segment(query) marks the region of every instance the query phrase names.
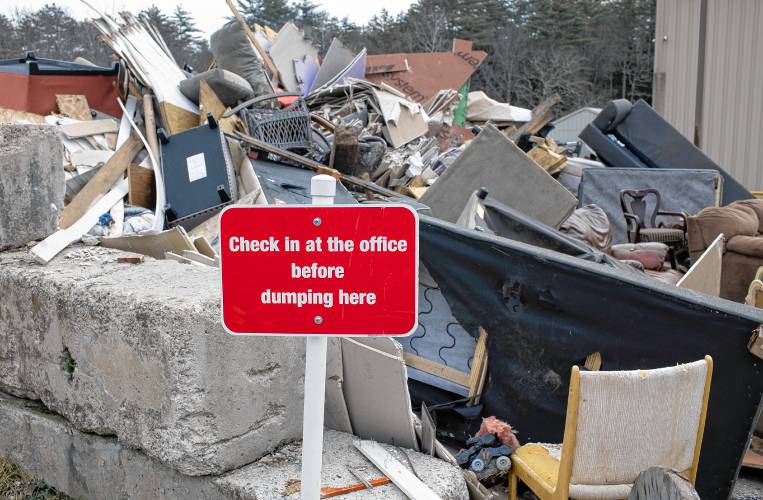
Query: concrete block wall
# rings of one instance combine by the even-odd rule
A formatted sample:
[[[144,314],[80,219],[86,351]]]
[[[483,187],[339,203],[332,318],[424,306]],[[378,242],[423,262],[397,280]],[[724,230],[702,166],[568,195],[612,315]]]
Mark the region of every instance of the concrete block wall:
[[[304,367],[304,341],[300,338],[253,337],[237,338],[225,333],[220,324],[218,269],[149,259],[141,265],[117,264],[118,251],[96,247],[75,247],[62,253],[46,266],[37,265],[27,252],[0,252],[0,390],[16,396],[36,399],[83,431],[115,436],[126,446],[142,450],[148,455],[187,475],[217,474],[248,464],[286,442],[301,438]]]
[[[46,125],[15,125],[1,124],[0,129],[0,250],[25,245],[32,240],[43,239],[57,229],[58,211],[63,208],[64,196],[64,176],[62,155],[63,147],[58,137],[55,127]]]
[[[251,464],[218,476],[186,476],[147,456],[120,443],[117,439],[79,432],[64,419],[45,410],[39,404],[0,393],[0,454],[7,455],[24,470],[72,497],[97,500],[127,499],[134,500],[190,500],[194,499],[213,500],[298,500],[300,495],[298,485],[301,466],[301,449],[299,443],[290,443]],[[326,430],[324,437],[322,484],[329,487],[347,486],[358,482],[350,467],[370,479],[383,474],[365,460],[353,446],[354,437],[344,433]],[[467,500],[468,496],[465,482],[458,467],[421,453],[401,450],[389,445],[383,445],[403,466],[414,470],[437,495],[445,500]],[[351,494],[351,499],[406,499],[405,495],[391,483],[379,487]]]

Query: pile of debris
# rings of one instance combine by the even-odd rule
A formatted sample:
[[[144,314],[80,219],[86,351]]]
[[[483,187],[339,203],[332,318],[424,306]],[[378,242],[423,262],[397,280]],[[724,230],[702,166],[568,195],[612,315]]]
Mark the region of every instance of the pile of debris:
[[[763,390],[761,378],[742,390],[722,367],[738,366],[740,376],[757,374],[758,360],[743,348],[761,313],[719,301],[719,297],[759,306],[755,289],[747,290],[763,257],[758,249],[763,226],[763,204],[681,136],[645,103],[609,102],[579,135],[598,160],[576,158],[582,146],[552,139],[554,108],[561,98],[547,95],[534,110],[512,106],[470,89],[470,77],[488,55],[457,38],[450,52],[373,55],[351,51],[335,38],[323,57],[293,22],[276,31],[256,24],[252,30],[229,0],[234,17],[211,36],[212,67],[199,73],[179,65],[155,28],[127,13],[117,18],[101,13],[92,21],[117,60],[111,67],[43,59],[31,53],[18,60],[0,61],[0,87],[21,90],[0,93],[0,163],[0,173],[0,251],[27,246],[38,263],[47,264],[75,241],[130,253],[113,253],[120,264],[172,259],[194,270],[219,266],[218,214],[229,205],[310,204],[310,177],[319,172],[339,179],[336,204],[391,202],[409,204],[422,215],[419,326],[412,336],[401,339],[335,339],[327,380],[326,426],[338,431],[419,451],[461,467],[464,481],[449,491],[454,499],[468,487],[470,498],[489,498],[504,486],[519,441],[507,421],[521,430],[522,441],[560,442],[569,369],[577,363],[592,371],[664,366],[712,355],[719,364],[704,442],[725,447],[700,464],[700,491],[711,496],[729,493]],[[712,331],[691,342],[681,338],[704,323]],[[359,486],[329,496],[385,485],[362,477]],[[649,331],[650,346],[641,344],[637,320]],[[359,452],[389,454],[365,442]],[[371,367],[383,377],[359,377]]]

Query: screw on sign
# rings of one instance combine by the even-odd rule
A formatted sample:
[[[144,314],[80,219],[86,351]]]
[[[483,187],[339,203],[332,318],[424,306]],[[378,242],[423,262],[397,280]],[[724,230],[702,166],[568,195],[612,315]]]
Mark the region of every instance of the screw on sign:
[[[220,236],[222,291],[222,317],[225,328],[233,335],[306,335],[305,389],[302,460],[302,498],[311,500],[320,498],[320,482],[326,362],[326,337],[332,335],[356,336],[369,335],[404,336],[413,332],[417,326],[418,248],[418,218],[416,212],[404,205],[362,205],[332,206],[336,182],[331,176],[317,175],[311,181],[313,205],[287,206],[228,207],[220,216]]]

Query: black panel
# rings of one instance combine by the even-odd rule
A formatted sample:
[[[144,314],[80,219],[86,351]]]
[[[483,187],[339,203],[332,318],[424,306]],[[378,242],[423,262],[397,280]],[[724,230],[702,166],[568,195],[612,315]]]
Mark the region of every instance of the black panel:
[[[698,360],[708,353],[714,358],[714,373],[697,485],[701,498],[727,498],[731,490],[756,417],[763,390],[763,361],[748,352],[746,342],[763,318],[761,310],[677,288],[654,281],[637,279],[606,266],[460,227],[428,217],[421,217],[420,248],[422,261],[441,288],[457,320],[474,335],[481,324],[489,333],[489,381],[482,401],[485,405],[484,415],[495,415],[519,429],[522,441],[561,442],[571,366],[582,363],[589,354],[600,351],[604,370],[650,369]]]

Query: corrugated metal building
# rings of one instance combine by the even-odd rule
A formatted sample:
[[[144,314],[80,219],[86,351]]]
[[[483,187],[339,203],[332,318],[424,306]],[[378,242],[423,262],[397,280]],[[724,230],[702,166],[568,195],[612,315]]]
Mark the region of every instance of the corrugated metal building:
[[[598,114],[602,108],[583,107],[564,116],[558,119],[553,122],[554,127],[548,135],[558,143],[565,142],[576,142],[580,140],[578,137],[580,133]],[[588,158],[594,152],[583,142],[579,157],[584,158]]]
[[[763,190],[763,65],[760,58],[763,53],[763,0],[657,0],[654,76],[654,108],[667,120],[749,190]]]

